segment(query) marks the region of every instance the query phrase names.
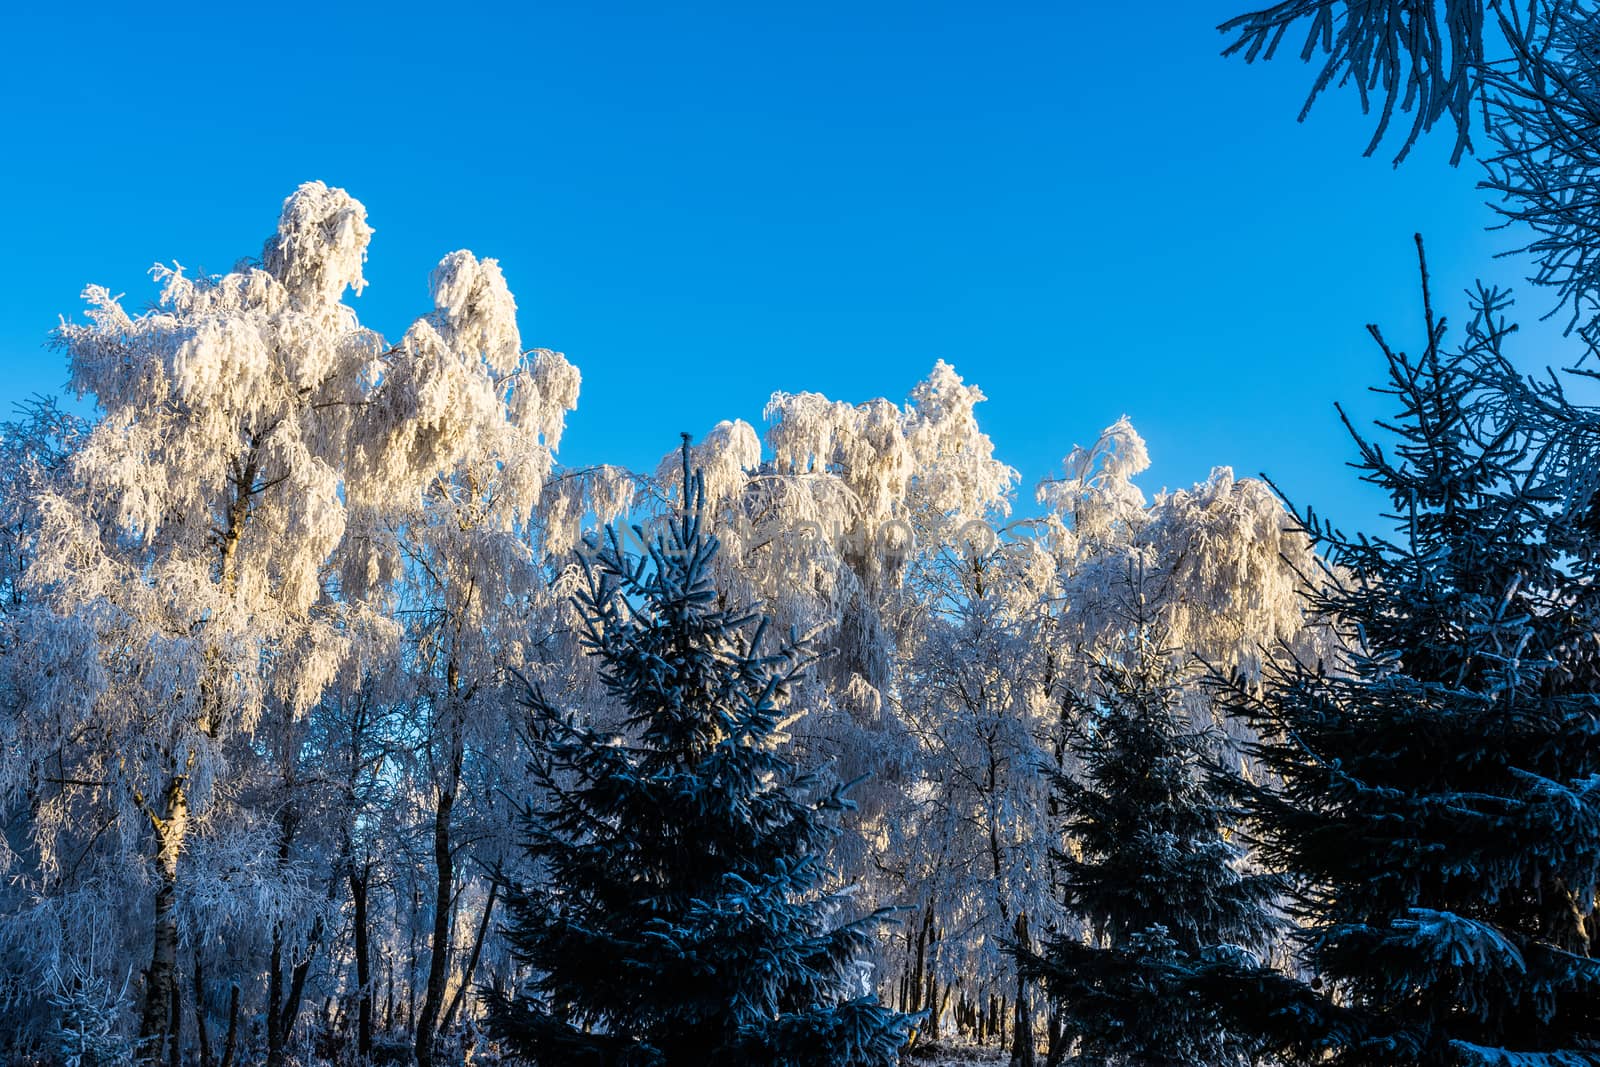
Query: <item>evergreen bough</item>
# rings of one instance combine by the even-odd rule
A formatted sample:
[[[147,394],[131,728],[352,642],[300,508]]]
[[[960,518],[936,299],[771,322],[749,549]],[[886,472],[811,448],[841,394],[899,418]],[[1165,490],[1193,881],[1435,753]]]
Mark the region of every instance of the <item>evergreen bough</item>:
[[[1250,1042],[1231,1033],[1208,995],[1211,985],[1264,971],[1256,955],[1271,943],[1279,922],[1270,902],[1279,889],[1276,878],[1243,872],[1241,850],[1225,838],[1229,807],[1213,790],[1209,738],[1190,729],[1171,656],[1149,624],[1137,619],[1127,635],[1097,661],[1090,687],[1067,709],[1074,720],[1071,751],[1080,767],[1076,774],[1053,772],[1053,793],[1069,848],[1054,855],[1065,909],[1085,925],[1088,939],[1064,932],[1052,937],[1038,953],[1017,949],[1021,972],[1042,983],[1056,1005],[1065,1046],[1075,1041],[1081,1062],[1146,1067],[1201,1063],[1210,1067],[1250,1062]]]
[[[547,1067],[741,1064],[786,1067],[887,1067],[898,1062],[913,1020],[877,1004],[862,957],[885,911],[839,924],[846,894],[824,892],[821,853],[848,802],[781,752],[781,708],[793,682],[813,657],[795,640],[765,651],[766,620],[726,608],[710,576],[718,542],[702,530],[700,476],[690,474],[686,444],[681,512],[641,558],[626,554],[613,527],[588,541],[578,605],[586,623],[585,645],[600,661],[600,678],[624,713],[615,733],[587,724],[534,692],[529,705],[544,799],[523,811],[526,854],[547,877],[534,885],[508,885],[509,939],[533,978],[518,994],[489,1001],[493,1031],[512,1052]]]
[[[1349,538],[1307,522],[1332,567],[1311,595],[1310,608],[1336,628],[1341,646],[1336,662],[1282,664],[1261,688],[1237,682],[1226,689],[1229,702],[1264,738],[1255,750],[1271,779],[1247,795],[1251,830],[1267,863],[1291,875],[1306,965],[1333,996],[1301,1003],[1300,1034],[1280,1032],[1301,1060],[1353,1067],[1570,1067],[1600,1063],[1600,962],[1594,955],[1596,889],[1600,884],[1600,683],[1596,665],[1597,602],[1594,414],[1574,420],[1554,388],[1531,388],[1502,356],[1504,295],[1481,289],[1465,347],[1452,354],[1442,349],[1444,325],[1433,316],[1423,263],[1426,345],[1419,359],[1383,346],[1398,416],[1385,425],[1395,441],[1390,451],[1357,435],[1364,479],[1386,492],[1396,511],[1391,538]],[[1274,1012],[1272,996],[1240,997],[1242,1011]],[[1257,1020],[1268,1030],[1290,1018]]]

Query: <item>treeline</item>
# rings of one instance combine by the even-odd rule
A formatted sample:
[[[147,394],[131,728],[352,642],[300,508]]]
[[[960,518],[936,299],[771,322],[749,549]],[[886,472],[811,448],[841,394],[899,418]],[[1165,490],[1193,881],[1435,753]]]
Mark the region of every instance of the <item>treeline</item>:
[[[1390,493],[1398,523],[1390,540],[1347,537],[1287,514],[1265,486],[1218,469],[1204,484],[1147,501],[1133,482],[1149,457],[1124,418],[1037,491],[1043,514],[1008,522],[1015,473],[998,461],[974,414],[982,395],[941,362],[903,405],[777,394],[763,442],[746,423],[723,423],[651,475],[553,462],[578,375],[557,353],[523,351],[497,265],[454,252],[433,275],[436,306],[392,346],[361,330],[341,298],[365,254],[365,212],[345,194],[313,182],[294,193],[259,265],[209,280],[166,274],[162,303],[136,318],[97,290],[90,323],[61,327],[75,385],[102,405],[92,425],[41,399],[7,428],[5,1039],[13,1057],[83,1063],[412,1058],[423,1064],[604,1038],[605,1049],[694,1009],[694,974],[739,974],[727,952],[767,960],[751,988],[726,987],[678,1042],[690,1060],[736,1047],[753,1063],[845,1025],[861,1055],[815,1062],[890,1062],[905,1040],[1003,1042],[1018,1063],[1088,1054],[1116,1062],[1256,1062],[1266,1057],[1445,1064],[1512,1051],[1562,1057],[1596,1049],[1593,907],[1600,878],[1600,746],[1594,745],[1594,415],[1507,360],[1503,295],[1484,290],[1460,346],[1449,347],[1425,286],[1420,356],[1383,345],[1395,409],[1384,445],[1356,438],[1364,477]],[[784,781],[788,820],[721,823]],[[766,658],[745,631],[756,620],[793,642]],[[705,964],[660,987],[645,978],[686,959]],[[763,1011],[802,1021],[757,1034]],[[725,1018],[716,1004],[772,1004]],[[679,948],[642,968],[662,938]]]
[[[6,1039],[18,1053],[110,1055],[142,1036],[172,1056],[285,1058],[308,1050],[455,1049],[482,1011],[476,988],[509,992],[524,978],[501,926],[502,878],[527,878],[514,815],[535,793],[540,739],[528,732],[523,701],[530,685],[601,727],[619,712],[583,645],[580,535],[611,524],[634,553],[685,511],[676,454],[657,472],[559,468],[554,458],[579,375],[558,353],[522,350],[512,300],[495,262],[453,252],[432,276],[436,305],[391,346],[361,328],[341,295],[359,282],[368,231],[360,204],[316,182],[296,191],[257,264],[215,279],[164,272],[161,304],[136,317],[96,288],[89,323],[60,329],[75,388],[99,402],[92,425],[43,399],[7,427],[4,653],[7,730]],[[1012,1038],[1037,1015],[1005,946],[1062,928],[1049,775],[1074,765],[1068,736],[1097,654],[1125,628],[1129,597],[1143,597],[1180,663],[1196,654],[1255,675],[1263,648],[1318,645],[1295,588],[1315,558],[1264,485],[1217,470],[1206,483],[1147,502],[1132,479],[1149,464],[1141,439],[1122,419],[1039,490],[1040,513],[1010,517],[1016,474],[997,459],[975,416],[982,393],[941,362],[904,404],[834,402],[813,393],[773,397],[764,441],[744,422],[721,423],[689,451],[720,548],[708,565],[719,594],[828,653],[794,680],[780,734],[800,764],[855,787],[842,833],[827,844],[828,886],[904,912],[873,941],[874,984],[893,1008],[925,1015],[920,1035]],[[1189,678],[1181,702],[1189,721],[1212,723],[1211,702]]]
[[[943,362],[900,403],[776,393],[757,429],[725,421],[651,472],[556,462],[580,374],[560,353],[524,348],[499,264],[454,251],[432,272],[432,303],[394,343],[362,328],[344,296],[359,289],[371,231],[358,201],[315,182],[293,193],[261,255],[216,278],[159,268],[160,302],[137,315],[94,286],[88,316],[55,333],[90,422],[42,397],[0,434],[0,811],[0,1053],[19,1063],[480,1062],[509,1050],[555,1062],[889,1062],[900,1045],[960,1037],[1007,1046],[1014,1062],[1580,1065],[1600,1056],[1600,974],[1592,951],[1600,857],[1594,410],[1510,363],[1504,293],[1475,293],[1466,328],[1450,335],[1424,279],[1420,335],[1408,347],[1377,340],[1391,413],[1376,437],[1356,436],[1359,472],[1394,504],[1388,533],[1351,537],[1287,512],[1266,485],[1219,469],[1194,488],[1145,498],[1145,444],[1122,418],[1013,514],[1016,480],[977,421],[983,394]],[[1449,119],[1466,147],[1476,104],[1496,147],[1486,181],[1537,235],[1540,278],[1573,303],[1576,348],[1592,339],[1593,32],[1586,4],[1556,3],[1529,20],[1475,3],[1353,5],[1283,3],[1232,25],[1252,55],[1307,19],[1330,60],[1318,87],[1352,76],[1416,115],[1410,139]],[[656,774],[684,783],[671,803],[646,803]]]

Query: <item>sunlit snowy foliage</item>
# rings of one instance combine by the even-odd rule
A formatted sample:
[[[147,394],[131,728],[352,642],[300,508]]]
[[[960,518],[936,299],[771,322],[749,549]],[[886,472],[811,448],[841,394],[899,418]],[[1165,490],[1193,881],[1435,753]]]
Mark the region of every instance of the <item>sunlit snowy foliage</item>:
[[[770,867],[739,866],[650,931],[649,948],[717,973],[767,977],[705,987],[681,1011],[729,1023],[750,1062],[798,1062],[850,1047],[859,1062],[892,1062],[897,1048],[1007,1050],[1019,1064],[1100,1046],[1040,959],[1100,937],[1108,917],[1069,890],[1061,858],[1092,856],[1063,798],[1094,777],[1108,734],[1093,729],[1121,693],[1105,672],[1127,658],[1131,611],[1161,641],[1138,646],[1167,738],[1207,737],[1162,756],[1186,798],[1213,780],[1269,795],[1296,779],[1273,746],[1276,721],[1255,710],[1297,665],[1327,664],[1335,685],[1358,684],[1342,612],[1328,612],[1327,584],[1358,579],[1360,559],[1323,560],[1268,485],[1221,468],[1187,489],[1143,485],[1152,457],[1129,418],[1116,419],[1027,497],[982,424],[983,391],[941,360],[899,400],[774,393],[760,426],[730,416],[652,470],[557,463],[581,375],[561,354],[524,345],[506,272],[496,260],[450,251],[428,279],[432,301],[393,342],[361,326],[351,305],[374,232],[357,200],[313,182],[293,193],[261,254],[220,277],[157,266],[158,300],[145,311],[90,286],[86,321],[66,320],[55,334],[89,419],[43,397],[0,429],[0,797],[6,829],[0,841],[0,1051],[20,1062],[245,1064],[398,1056],[427,1065],[502,1056],[523,1012],[551,1022],[566,1051],[653,1039],[674,991],[564,984],[549,936],[612,933],[642,858],[594,868],[621,881],[574,889],[550,836],[530,850],[519,811],[565,812],[564,840],[648,828],[642,813],[586,824],[577,779],[636,757],[652,698],[719,743],[745,729],[761,758],[734,777],[764,793],[786,780],[809,829]],[[1320,1051],[1345,1034],[1266,919],[1207,925],[1178,909],[1110,942],[1136,979],[1216,1001],[1172,1016],[1174,1035],[1230,1057],[1275,1044],[1291,1019]],[[1454,967],[1523,974],[1527,944],[1477,915],[1417,899],[1395,916],[1388,945]],[[726,622],[712,659],[727,664],[748,624],[791,639],[782,668],[750,648],[744,677],[776,688],[720,702],[691,699],[663,672],[683,650],[652,627],[701,617]],[[1577,514],[1593,495],[1591,423],[1557,391],[1507,376],[1490,390],[1499,417],[1531,412],[1549,443],[1548,499]],[[1251,885],[1263,859],[1288,865],[1294,853],[1234,835],[1225,790],[1202,801],[1204,832],[1165,837],[1154,870],[1204,859],[1210,887]],[[1584,832],[1589,793],[1540,765],[1515,780],[1571,833]],[[738,853],[688,816],[661,831],[663,871]],[[1567,557],[1588,560],[1588,527],[1572,522],[1549,531]],[[1462,1057],[1499,1054],[1477,1030],[1451,1037]],[[519,699],[533,686],[546,713],[531,719]],[[498,1033],[483,1032],[487,1003],[500,1004]],[[888,907],[892,923],[844,923]],[[748,943],[707,932],[747,928]]]
[[[42,991],[123,989],[115,1034],[147,1057],[179,1047],[259,1047],[274,1065],[331,1025],[365,1053],[402,1032],[424,1064],[481,1010],[469,986],[516,981],[489,871],[517,864],[509,799],[525,789],[526,747],[507,680],[532,679],[603,726],[622,713],[580,651],[573,550],[587,528],[641,521],[639,545],[682,507],[676,455],[652,472],[555,464],[580,373],[557,352],[525,348],[501,265],[463,250],[446,254],[428,280],[432,301],[394,343],[361,326],[352,307],[373,233],[363,206],[342,191],[312,182],[293,193],[260,256],[219,277],[158,265],[156,305],[136,313],[103,287],[86,288],[87,321],[65,320],[56,333],[76,391],[98,407],[88,423],[44,399],[6,427],[4,661],[7,831],[4,946],[16,1048],[42,1050],[71,1011]],[[1007,940],[1065,922],[1052,893],[1045,767],[1063,767],[1059,708],[1114,625],[1104,609],[1131,560],[1168,585],[1168,624],[1193,651],[1249,669],[1272,642],[1303,640],[1293,593],[1304,552],[1265,487],[1225,475],[1149,502],[1134,481],[1149,459],[1125,418],[1039,490],[1046,514],[1011,519],[1017,478],[978,422],[983,393],[941,360],[901,403],[775,393],[762,432],[736,418],[715,426],[690,448],[721,549],[708,564],[719,589],[829,653],[803,678],[774,734],[833,783],[859,779],[842,834],[826,840],[830,891],[852,886],[867,905],[903,905],[906,921],[867,945],[873,985],[936,1034],[953,1009],[1012,996]]]

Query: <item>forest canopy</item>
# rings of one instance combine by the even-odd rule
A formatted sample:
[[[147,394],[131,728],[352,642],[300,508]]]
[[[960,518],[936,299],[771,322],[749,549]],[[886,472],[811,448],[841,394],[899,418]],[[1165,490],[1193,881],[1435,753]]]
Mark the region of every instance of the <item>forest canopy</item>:
[[[1420,235],[1415,320],[1369,327],[1381,421],[1371,429],[1346,416],[1352,471],[1386,502],[1373,526],[1348,533],[1287,505],[1275,485],[1219,465],[1193,486],[1151,492],[1149,446],[1127,416],[1063,449],[1060,471],[1027,488],[989,434],[981,369],[940,360],[896,398],[773,391],[760,418],[691,428],[649,469],[561,460],[584,380],[574,361],[526,342],[511,282],[521,266],[452,250],[427,274],[427,298],[396,338],[362,325],[352,304],[381,245],[359,199],[319,180],[290,190],[261,249],[218,275],[158,264],[150,304],[94,284],[51,336],[74,397],[38,396],[0,430],[0,1057],[24,1065],[556,1064],[889,1066],[973,1046],[1017,1065],[1559,1067],[1600,1061],[1600,783],[1599,416],[1568,389],[1595,377],[1596,12],[1589,3],[1294,0],[1225,22],[1226,53],[1264,59],[1303,30],[1312,92],[1351,91],[1378,110],[1372,152],[1397,114],[1412,116],[1399,155],[1443,123],[1533,257],[1535,286],[1568,314],[1564,372],[1526,373],[1505,289],[1481,284],[1454,308],[1435,289]]]

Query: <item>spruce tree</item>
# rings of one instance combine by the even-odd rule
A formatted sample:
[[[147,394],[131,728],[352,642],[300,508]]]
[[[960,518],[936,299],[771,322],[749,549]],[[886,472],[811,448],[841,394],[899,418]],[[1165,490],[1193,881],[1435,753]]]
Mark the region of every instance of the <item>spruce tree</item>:
[[[870,995],[863,955],[884,911],[841,924],[844,894],[823,892],[822,851],[848,801],[799,768],[780,750],[784,697],[813,656],[797,640],[765,649],[766,620],[726,607],[711,578],[718,541],[701,529],[701,478],[691,474],[685,441],[682,510],[642,558],[628,555],[613,527],[588,542],[578,606],[586,622],[585,646],[599,660],[599,676],[623,714],[618,730],[602,730],[533,693],[529,710],[541,753],[534,765],[545,798],[523,810],[526,854],[546,880],[507,887],[508,936],[531,981],[514,996],[490,1000],[493,1030],[511,1051],[546,1067],[733,1064],[835,1067],[896,1064],[912,1019],[885,1009]]]
[[[1054,793],[1067,847],[1054,855],[1065,910],[1083,922],[1088,939],[1062,931],[1037,954],[1017,949],[1022,972],[1040,981],[1058,1006],[1065,1046],[1075,1040],[1083,1062],[1149,1067],[1185,1064],[1220,1065],[1249,1062],[1249,1042],[1230,1033],[1207,996],[1207,985],[1262,970],[1254,954],[1268,947],[1279,922],[1270,902],[1278,890],[1276,878],[1243,872],[1241,850],[1225,837],[1230,808],[1213,788],[1217,775],[1209,734],[1194,731],[1180,703],[1179,676],[1152,625],[1135,617],[1128,632],[1097,660],[1089,688],[1068,707],[1077,773],[1054,772]]]
[[[1311,608],[1336,628],[1342,649],[1335,662],[1282,664],[1262,688],[1233,683],[1228,700],[1264,737],[1255,750],[1271,777],[1248,795],[1249,825],[1267,862],[1291,876],[1306,966],[1332,995],[1321,1002],[1319,1029],[1294,1040],[1304,1060],[1343,1065],[1560,1067],[1600,1063],[1600,963],[1594,956],[1596,886],[1600,884],[1600,700],[1594,652],[1597,625],[1594,540],[1576,524],[1593,493],[1577,501],[1560,488],[1570,475],[1595,468],[1592,412],[1582,453],[1561,445],[1502,354],[1504,298],[1481,290],[1466,346],[1447,353],[1428,296],[1424,263],[1425,348],[1417,359],[1383,346],[1396,416],[1387,423],[1391,449],[1357,436],[1363,477],[1389,495],[1396,531],[1388,538],[1346,537],[1307,522],[1333,566],[1312,593]]]

